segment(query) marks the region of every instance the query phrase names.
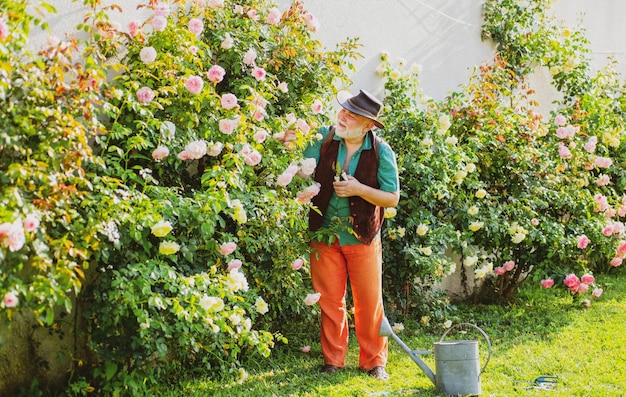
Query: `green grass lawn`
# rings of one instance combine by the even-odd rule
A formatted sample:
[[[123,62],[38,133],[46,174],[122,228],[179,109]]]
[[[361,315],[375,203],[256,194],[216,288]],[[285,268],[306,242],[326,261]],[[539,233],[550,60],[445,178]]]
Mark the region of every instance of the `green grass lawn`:
[[[544,290],[528,286],[521,291],[519,303],[507,306],[459,306],[459,317],[465,322],[476,324],[487,333],[492,344],[491,357],[481,378],[482,394],[488,396],[626,396],[626,275],[615,276],[600,276],[596,279],[606,290],[601,297],[593,300],[590,309],[579,306],[562,290]],[[317,373],[322,362],[317,335],[293,337],[289,345],[277,347],[270,358],[246,364],[249,375],[242,383],[220,383],[200,378],[188,379],[159,391],[158,396],[368,396],[444,396],[398,344],[390,339],[389,361],[387,368],[392,378],[386,382],[376,382],[358,369],[358,348],[354,336],[351,341],[347,370],[331,375],[324,375]],[[417,334],[414,320],[406,319],[405,330],[397,334],[410,348],[418,350],[431,350],[444,334]],[[445,338],[479,340],[481,362],[485,362],[489,353],[485,339],[470,327],[465,335],[453,329]],[[557,376],[557,382],[550,391],[534,386],[535,378],[546,375]],[[435,370],[434,356],[421,356],[431,369]],[[307,355],[298,351],[305,343],[313,347]]]

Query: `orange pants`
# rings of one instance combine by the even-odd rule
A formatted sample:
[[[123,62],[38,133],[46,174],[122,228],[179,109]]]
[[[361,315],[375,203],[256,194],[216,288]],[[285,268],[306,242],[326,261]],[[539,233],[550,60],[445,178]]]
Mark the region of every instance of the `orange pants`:
[[[347,320],[346,303],[347,281],[350,280],[353,300],[355,310],[354,315],[356,335],[360,347],[359,366],[366,371],[378,366],[385,366],[387,361],[388,342],[386,337],[379,336],[379,330],[384,312],[382,296],[382,251],[380,237],[376,237],[370,245],[363,244],[340,246],[337,240],[331,245],[315,241],[311,243],[310,264],[313,289],[321,294],[319,301],[321,312],[321,347],[325,364],[344,367],[348,346],[349,329]]]

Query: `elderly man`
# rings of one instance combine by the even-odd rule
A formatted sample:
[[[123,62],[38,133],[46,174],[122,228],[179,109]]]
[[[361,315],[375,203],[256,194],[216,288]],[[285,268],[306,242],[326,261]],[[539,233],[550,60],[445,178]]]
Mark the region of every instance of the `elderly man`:
[[[330,245],[327,238],[313,239],[310,244],[310,264],[313,289],[321,294],[319,301],[321,312],[321,345],[324,361],[321,372],[331,374],[345,367],[349,330],[346,312],[347,283],[349,279],[353,298],[356,336],[360,347],[359,367],[376,379],[387,380],[388,375],[385,369],[387,358],[387,339],[379,336],[379,329],[384,313],[382,297],[382,252],[380,235],[385,207],[395,207],[399,200],[399,181],[395,155],[391,147],[374,133],[373,127],[385,128],[378,118],[382,103],[363,89],[356,96],[338,97],[341,108],[338,114],[335,126],[320,128],[323,139],[305,149],[303,156],[316,159],[317,163],[314,178],[321,186],[319,194],[313,199],[313,203],[321,213],[311,210],[309,217],[309,227],[314,236],[334,236]],[[285,142],[293,138],[286,136]]]

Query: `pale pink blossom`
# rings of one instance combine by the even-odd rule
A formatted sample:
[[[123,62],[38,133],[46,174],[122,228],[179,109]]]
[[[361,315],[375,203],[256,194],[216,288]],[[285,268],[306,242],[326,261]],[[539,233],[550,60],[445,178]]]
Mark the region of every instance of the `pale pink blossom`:
[[[626,205],[623,205],[618,208],[617,213],[619,217],[622,217],[626,216]]]
[[[591,296],[596,298],[601,296],[603,292],[603,289],[601,288],[595,288],[592,292]]]
[[[584,145],[583,148],[589,153],[593,153],[596,149],[597,141],[597,137],[592,135]]]
[[[188,27],[189,31],[195,35],[199,35],[203,31],[204,27],[203,21],[198,18],[191,18],[189,22]]]
[[[569,149],[563,142],[559,142],[559,147],[558,152],[560,157],[564,159],[571,157],[572,155]]]
[[[300,169],[301,174],[305,176],[309,176],[312,175],[315,170],[316,166],[316,159],[314,158],[307,158],[302,161]]]
[[[561,127],[557,128],[556,135],[562,139],[571,138],[575,137],[576,129],[573,125],[569,125],[565,127]]]
[[[258,12],[254,9],[250,9],[247,13],[248,17],[252,20],[256,21],[259,19]]]
[[[577,247],[581,249],[585,249],[588,245],[590,241],[588,237],[585,235],[581,235],[577,237]]]
[[[221,82],[226,74],[226,72],[224,68],[218,65],[213,65],[209,70],[207,73],[207,77],[209,81],[213,82],[215,84]]]
[[[589,287],[589,285],[584,283],[580,283],[577,288],[575,292],[582,294],[588,291]]]
[[[252,73],[252,75],[257,81],[261,81],[265,79],[266,75],[266,71],[262,68],[258,67],[254,67],[251,73]]]
[[[602,230],[602,234],[607,237],[612,235],[614,231],[614,229],[612,225],[606,225]]]
[[[612,164],[612,159],[605,157],[597,157],[595,161],[595,165],[599,168],[609,168]]]
[[[505,271],[509,271],[513,270],[515,266],[515,262],[511,260],[512,261],[508,261],[503,264]]]
[[[164,17],[160,16],[156,16],[152,19],[151,24],[152,28],[157,32],[164,31],[167,26],[167,19]]]
[[[33,232],[38,228],[40,224],[40,220],[37,216],[33,214],[28,214],[24,221],[23,227],[25,232]]]
[[[259,111],[255,111],[252,116],[252,118],[256,121],[262,121],[264,119],[264,115],[263,112]]]
[[[317,292],[319,293],[315,293],[309,294],[305,297],[304,302],[307,305],[311,306],[316,304],[319,300],[321,296],[321,293]]]
[[[609,206],[607,197],[601,194],[596,194],[594,197],[595,207],[595,211],[597,212],[601,212],[605,211],[608,207]]]
[[[584,299],[581,303],[583,307],[588,308],[590,307],[591,303],[589,299]]]
[[[284,187],[288,185],[292,180],[294,176],[293,174],[286,173],[282,173],[277,179],[277,185]]]
[[[559,126],[563,126],[565,125],[567,121],[565,117],[562,115],[560,114],[556,116],[554,120],[555,125]]]
[[[322,111],[323,107],[323,106],[320,100],[315,100],[311,106],[311,110],[313,114],[318,114]]]
[[[609,176],[604,174],[600,174],[595,182],[598,187],[609,185],[611,181]]]
[[[243,6],[239,5],[235,5],[234,8],[234,10],[235,14],[242,15],[243,15],[244,11]]]
[[[228,34],[227,33],[225,37],[223,40],[220,45],[221,48],[227,50],[233,47],[234,45],[234,41],[232,37]]]
[[[184,151],[179,152],[177,156],[180,160],[186,160],[190,159],[189,155],[190,154],[186,152],[188,151],[182,150]]]
[[[6,293],[3,299],[4,306],[7,308],[11,308],[15,307],[19,304],[19,300],[17,295],[15,292],[11,291]]]
[[[589,274],[584,274],[586,275],[581,276],[581,282],[589,285],[590,284],[594,283],[595,279],[593,275]]]
[[[612,208],[608,208],[605,213],[605,216],[608,218],[613,218],[616,214],[616,210]]]
[[[309,353],[311,349],[311,346],[307,345],[308,346],[304,346],[299,350],[303,353]]]
[[[539,225],[539,220],[537,218],[533,218],[532,220],[531,218],[531,223],[534,227],[535,226]]]
[[[498,266],[493,269],[494,273],[498,275],[504,275],[506,273],[506,269],[505,271],[504,267]]]
[[[234,269],[240,269],[242,266],[242,261],[238,259],[231,259],[228,263],[227,271],[229,272]]]
[[[141,23],[135,20],[130,22],[127,27],[129,35],[132,37],[134,37],[138,35],[140,31],[141,27]]]
[[[223,148],[223,144],[220,142],[216,142],[218,143],[211,143],[209,146],[207,153],[210,156],[216,157],[216,156],[220,155]]]
[[[239,119],[223,119],[219,121],[219,128],[220,132],[221,132],[228,135],[232,134],[238,126],[239,124]]]
[[[610,265],[613,267],[619,267],[621,264],[623,260],[623,259],[619,257],[615,257],[610,261]]]
[[[155,97],[154,91],[150,88],[146,86],[144,86],[137,91],[136,95],[139,102],[144,103],[150,103]]]
[[[156,148],[152,153],[152,158],[157,162],[161,160],[169,155],[169,149],[165,146],[161,145]]]
[[[150,47],[145,47],[141,50],[139,55],[141,60],[144,64],[148,64],[154,62],[157,56],[157,52],[154,47],[148,46]]]
[[[25,236],[23,226],[21,221],[17,220],[16,222],[10,223],[6,222],[0,225],[0,244],[5,247],[9,249],[9,251],[14,252],[18,251],[24,246],[25,242]]]
[[[256,51],[254,49],[250,49],[244,54],[243,59],[243,63],[249,66],[253,66],[255,62],[257,55]]]
[[[245,163],[250,166],[255,166],[261,162],[262,158],[261,154],[258,151],[254,150],[246,157],[245,158]]]
[[[621,257],[624,257],[622,256],[626,255],[626,241],[623,240],[618,243],[617,251],[617,255]]]
[[[564,279],[564,283],[568,288],[574,292],[577,291],[578,288],[580,284],[580,281],[578,277],[574,274],[568,274]]]
[[[554,280],[550,278],[542,280],[541,281],[541,286],[546,289],[551,288],[554,284]]]
[[[281,13],[279,9],[275,7],[269,9],[268,14],[266,18],[266,23],[270,25],[275,25],[279,22],[281,17]]]
[[[207,148],[206,141],[202,140],[197,140],[191,142],[186,145],[185,150],[187,154],[189,159],[199,159],[203,157],[207,152]]]
[[[321,186],[319,183],[316,183],[310,186],[309,186],[302,191],[297,193],[297,199],[300,203],[305,204],[310,202],[310,200],[318,194],[320,190]]]
[[[192,44],[189,48],[189,52],[194,55],[196,55],[199,49],[197,46],[193,45]]]
[[[304,261],[300,258],[298,258],[294,260],[291,265],[292,270],[298,270],[302,268],[304,264]]]
[[[289,91],[288,86],[289,85],[285,82],[280,82],[277,86],[277,87],[281,92],[286,93]]]
[[[207,0],[207,7],[214,9],[219,7],[223,7],[224,5],[224,0]]]
[[[297,125],[299,129],[305,133],[308,133],[310,130],[310,126],[302,119],[298,119],[296,122]]]
[[[264,110],[268,104],[270,102],[262,96],[257,94],[251,102],[255,107],[259,108]]]
[[[318,31],[320,25],[318,21],[312,14],[307,12],[304,16],[305,23],[310,31],[314,33]]]
[[[266,130],[259,130],[254,134],[254,138],[257,143],[263,143],[267,138],[269,134],[268,133]]]
[[[238,99],[235,95],[230,93],[227,93],[221,96],[221,104],[222,108],[227,109],[231,109],[237,106]]]
[[[236,250],[237,246],[235,242],[226,242],[221,245],[219,249],[221,255],[228,255],[232,253]]]
[[[169,4],[160,2],[156,5],[155,10],[155,16],[164,17],[168,17],[170,13],[170,8]]]
[[[185,83],[185,88],[192,94],[199,94],[202,90],[204,83],[201,77],[193,75],[192,75],[187,78],[187,79]]]
[[[8,24],[5,20],[4,18],[0,18],[0,38],[4,38],[9,36],[10,32],[10,29]]]

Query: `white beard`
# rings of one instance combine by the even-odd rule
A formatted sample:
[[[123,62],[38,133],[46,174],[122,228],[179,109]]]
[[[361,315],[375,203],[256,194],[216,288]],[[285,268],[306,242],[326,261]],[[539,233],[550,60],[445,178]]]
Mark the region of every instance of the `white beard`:
[[[340,130],[338,129],[335,130],[336,135],[344,139],[353,139],[361,137],[363,133],[363,128],[355,127],[357,128],[344,128]]]

